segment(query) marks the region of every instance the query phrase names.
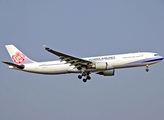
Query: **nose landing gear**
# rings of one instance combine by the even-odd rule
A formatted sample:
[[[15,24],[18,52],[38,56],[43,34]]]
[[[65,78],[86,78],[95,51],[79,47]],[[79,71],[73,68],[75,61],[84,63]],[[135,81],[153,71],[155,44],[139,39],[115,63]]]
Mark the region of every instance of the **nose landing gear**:
[[[149,67],[148,69],[149,65],[146,65],[146,72],[150,71],[149,70]]]

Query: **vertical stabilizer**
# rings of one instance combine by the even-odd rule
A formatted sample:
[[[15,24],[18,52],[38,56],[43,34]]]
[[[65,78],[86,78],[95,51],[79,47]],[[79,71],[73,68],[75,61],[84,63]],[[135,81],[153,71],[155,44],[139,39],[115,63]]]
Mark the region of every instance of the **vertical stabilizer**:
[[[5,46],[7,50],[10,55],[11,58],[15,64],[24,64],[33,63],[36,61],[33,61],[26,56],[19,50],[13,45],[5,45]]]

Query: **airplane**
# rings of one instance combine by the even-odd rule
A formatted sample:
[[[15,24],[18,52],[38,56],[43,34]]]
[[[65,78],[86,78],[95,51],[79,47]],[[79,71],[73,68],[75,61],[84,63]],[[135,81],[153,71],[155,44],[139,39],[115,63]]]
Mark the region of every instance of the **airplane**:
[[[151,65],[157,63],[162,60],[163,60],[163,57],[158,55],[157,53],[147,52],[130,53],[126,54],[111,55],[103,56],[92,57],[82,58],[74,57],[74,56],[59,52],[50,48],[45,45],[43,45],[44,49],[49,52],[59,57],[61,59],[58,61],[38,62],[34,61],[30,59],[13,45],[5,45],[6,48],[8,52],[14,63],[1,61],[4,63],[10,66],[9,67],[9,68],[28,72],[42,74],[52,75],[63,74],[67,74],[74,73],[79,74],[77,78],[82,79],[83,76],[83,82],[86,82],[91,79],[90,74],[94,73],[105,76],[114,76],[115,72],[115,69],[127,68],[134,67],[139,67],[146,66],[146,72],[150,71],[149,70],[149,65]]]

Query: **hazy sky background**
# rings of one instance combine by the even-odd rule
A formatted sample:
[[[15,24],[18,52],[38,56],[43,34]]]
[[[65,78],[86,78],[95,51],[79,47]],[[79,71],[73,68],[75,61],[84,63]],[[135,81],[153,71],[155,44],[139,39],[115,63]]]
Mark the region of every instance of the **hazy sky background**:
[[[135,52],[141,51],[156,52],[164,57],[164,0],[77,0],[79,1],[71,0],[0,0],[0,61],[12,61],[4,46],[7,44],[13,44],[32,60],[39,61],[45,61],[58,60],[58,57],[45,51],[42,45],[46,45],[56,50],[79,57],[83,57]],[[145,67],[116,70],[115,77],[105,77],[95,74],[91,74],[92,80],[85,83],[78,79],[76,74],[60,75],[40,75],[9,69],[8,66],[2,63],[0,65],[0,120],[76,120],[150,120],[163,120],[164,116],[164,61],[151,66],[148,73],[145,72]]]

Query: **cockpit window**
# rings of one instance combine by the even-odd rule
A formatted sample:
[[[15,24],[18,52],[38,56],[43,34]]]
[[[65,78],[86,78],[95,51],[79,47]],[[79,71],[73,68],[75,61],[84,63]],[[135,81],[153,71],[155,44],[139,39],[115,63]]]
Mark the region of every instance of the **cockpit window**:
[[[158,54],[154,54],[154,56],[160,56]]]

